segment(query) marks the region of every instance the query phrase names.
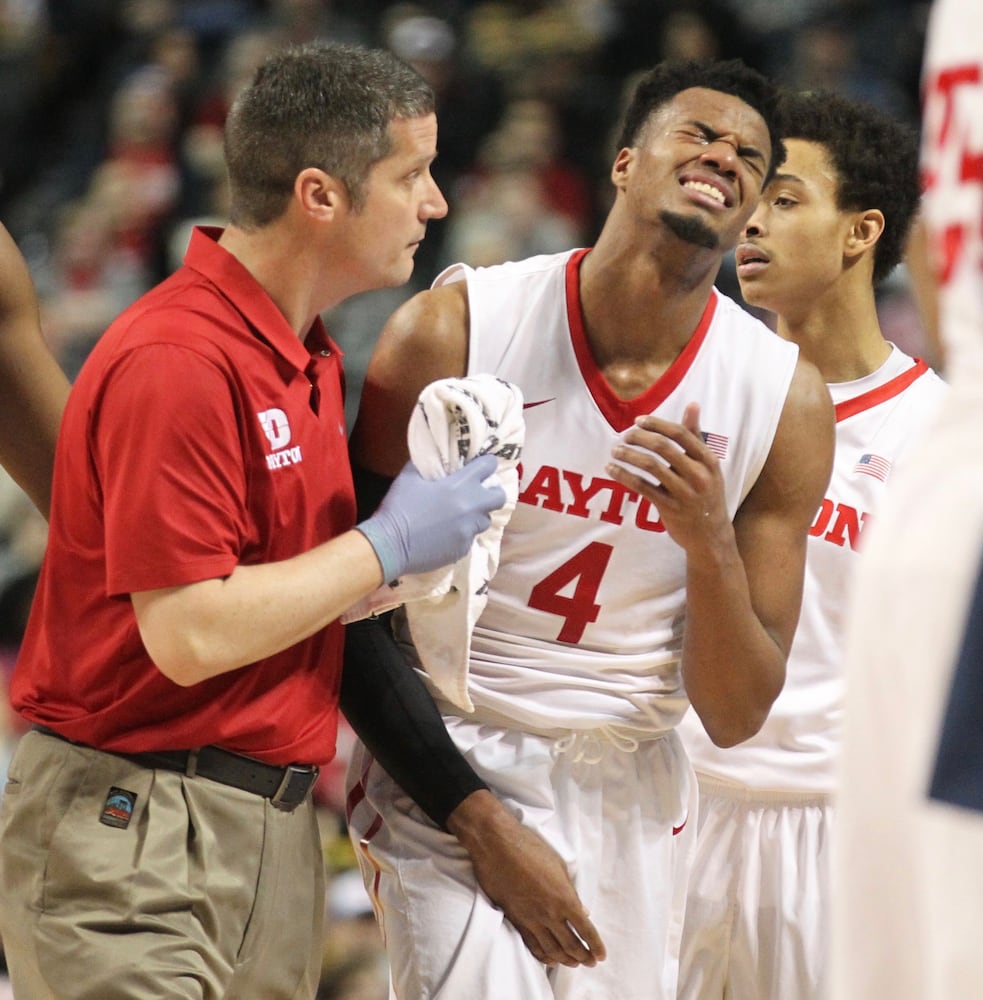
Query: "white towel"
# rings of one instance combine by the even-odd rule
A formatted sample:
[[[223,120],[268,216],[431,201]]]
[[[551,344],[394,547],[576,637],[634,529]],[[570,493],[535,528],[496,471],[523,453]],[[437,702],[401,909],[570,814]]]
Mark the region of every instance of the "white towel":
[[[342,616],[347,623],[406,604],[407,622],[421,663],[442,695],[464,711],[474,711],[467,689],[471,634],[487,600],[487,586],[497,569],[502,533],[514,509],[518,491],[518,463],[524,441],[523,398],[518,387],[490,374],[434,381],[422,390],[408,427],[409,454],[422,476],[432,479],[447,475],[478,455],[492,452],[498,458],[498,470],[486,483],[498,482],[506,491],[506,505],[492,513],[490,527],[477,536],[469,553],[451,567],[401,578],[393,584],[384,584]]]

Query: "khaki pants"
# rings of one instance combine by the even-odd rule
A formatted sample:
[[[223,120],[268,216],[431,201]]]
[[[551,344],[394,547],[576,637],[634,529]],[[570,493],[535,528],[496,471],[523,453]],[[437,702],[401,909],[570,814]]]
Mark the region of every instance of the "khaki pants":
[[[0,810],[0,928],[16,998],[26,1000],[144,1000],[151,998],[187,998],[193,1000],[308,1000],[316,995],[322,955],[324,875],[316,815],[309,800],[290,813],[279,811],[255,794],[174,772],[145,768],[118,757],[31,731],[22,738],[11,764]],[[136,795],[126,827],[107,825],[100,817],[125,821],[127,809],[105,811],[112,788]]]

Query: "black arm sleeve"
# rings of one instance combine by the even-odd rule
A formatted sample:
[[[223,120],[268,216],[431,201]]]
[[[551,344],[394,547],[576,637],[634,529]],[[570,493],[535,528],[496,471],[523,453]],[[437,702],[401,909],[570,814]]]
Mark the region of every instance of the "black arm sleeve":
[[[469,794],[488,787],[472,769],[449,736],[441,716],[430,694],[417,674],[403,658],[388,627],[388,619],[364,619],[346,626],[345,654],[341,690],[341,708],[356,733],[380,764],[426,814],[439,826],[444,827],[448,816]]]
[[[373,514],[380,504],[392,483],[392,478],[371,471],[352,461],[352,472],[357,504],[357,521],[360,522]]]

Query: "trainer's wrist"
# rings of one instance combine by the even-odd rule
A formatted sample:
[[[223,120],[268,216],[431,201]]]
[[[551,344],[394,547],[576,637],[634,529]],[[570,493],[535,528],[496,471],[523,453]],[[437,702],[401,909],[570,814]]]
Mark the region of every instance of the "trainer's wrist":
[[[402,562],[396,545],[392,542],[386,529],[380,522],[377,513],[354,527],[368,540],[381,566],[384,582],[389,582],[398,579],[402,572]]]

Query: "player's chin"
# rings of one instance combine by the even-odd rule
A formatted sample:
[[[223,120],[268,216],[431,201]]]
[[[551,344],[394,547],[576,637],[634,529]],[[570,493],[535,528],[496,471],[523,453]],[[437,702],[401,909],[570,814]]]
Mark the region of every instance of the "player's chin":
[[[767,281],[758,276],[741,276],[739,273],[738,278],[741,295],[745,303],[755,308],[770,309],[769,303],[770,297],[768,293]]]
[[[739,285],[741,296],[745,303],[751,306],[758,307],[762,306],[759,300],[759,291],[756,287],[753,279],[739,279]]]

